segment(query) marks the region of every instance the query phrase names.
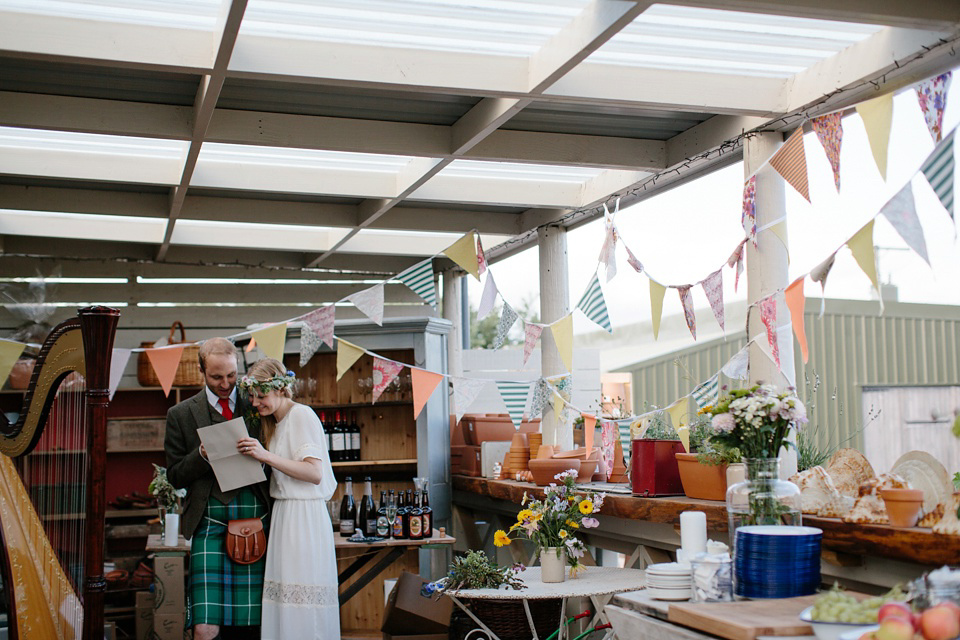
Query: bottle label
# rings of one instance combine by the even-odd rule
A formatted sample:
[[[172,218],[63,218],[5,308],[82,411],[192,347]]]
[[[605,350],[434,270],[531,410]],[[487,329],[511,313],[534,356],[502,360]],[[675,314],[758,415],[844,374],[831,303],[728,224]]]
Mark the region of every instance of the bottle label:
[[[375,536],[377,532],[377,520],[371,517],[366,522],[366,529],[363,533],[368,536]]]
[[[340,524],[340,533],[353,534],[355,531],[355,521],[352,519],[341,519]]]
[[[360,433],[353,433],[351,438],[352,446],[352,450],[359,452],[361,444],[360,443]]]
[[[428,513],[424,513],[422,516],[423,524],[423,528],[424,536],[432,535],[432,531],[430,519],[432,514]]]
[[[422,524],[420,516],[412,516],[410,519],[410,531],[411,537],[420,537],[422,534]]]
[[[385,537],[389,535],[390,529],[388,520],[386,516],[378,516],[376,523],[376,534],[381,537]]]
[[[403,529],[402,525],[401,516],[398,515],[395,520],[393,526],[393,537],[398,538],[403,538]]]
[[[344,434],[333,434],[333,451],[342,451],[344,448]]]

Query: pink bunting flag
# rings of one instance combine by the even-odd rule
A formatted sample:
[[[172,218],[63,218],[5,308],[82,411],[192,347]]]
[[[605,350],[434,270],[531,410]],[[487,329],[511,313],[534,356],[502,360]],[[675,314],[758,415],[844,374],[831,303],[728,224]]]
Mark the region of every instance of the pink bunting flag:
[[[539,339],[543,329],[543,325],[531,323],[525,323],[525,337],[523,359],[523,364],[526,364],[536,345],[538,339]]]
[[[414,419],[418,417],[426,403],[440,382],[444,379],[444,375],[413,367],[411,367],[411,380],[413,393]]]
[[[478,276],[481,276],[487,269],[487,265],[484,252],[482,246],[480,235],[478,233],[477,238],[477,249],[478,271]]]
[[[948,72],[920,83],[916,88],[919,103],[931,135],[935,143],[939,143],[942,139],[942,126],[947,94],[952,77],[952,73]]]
[[[331,304],[312,311],[301,318],[322,341],[330,347],[333,348],[335,315],[335,305]]]
[[[628,259],[628,264],[638,273],[643,273],[644,269],[643,264],[637,259],[633,253],[625,243],[624,247],[627,253]]]
[[[374,357],[372,377],[373,382],[372,397],[372,402],[375,403],[388,385],[393,381],[405,365],[391,360]]]
[[[842,118],[841,111],[815,118],[810,122],[826,153],[834,175],[835,185],[838,193],[840,189],[840,155],[843,135]]]
[[[610,421],[602,421],[601,426],[601,454],[605,464],[608,482],[612,476],[614,463],[615,447],[615,443],[620,436],[618,427],[616,422]]]
[[[747,236],[753,243],[756,248],[757,245],[757,235],[756,212],[755,200],[756,188],[756,176],[754,175],[745,182],[744,187],[742,209],[742,225]]]
[[[796,189],[806,200],[810,202],[808,178],[803,138],[802,126],[796,130],[769,160],[770,165],[781,175],[785,181]]]
[[[692,301],[692,297],[690,293],[691,285],[676,286],[683,307],[686,323],[694,339],[696,340],[696,321],[694,309]]]
[[[802,276],[788,286],[785,292],[785,300],[791,316],[792,327],[801,348],[802,357],[805,364],[808,362],[809,356],[808,346],[805,333],[804,319],[803,315],[805,302],[804,291],[804,279]]]
[[[738,288],[739,278],[744,269],[743,260],[743,254],[746,241],[744,239],[737,247],[728,259],[727,266],[735,269],[735,293]]]
[[[720,325],[721,329],[725,331],[725,323],[723,297],[722,269],[718,269],[700,283],[708,300],[715,317]]]
[[[766,329],[767,338],[777,367],[780,368],[780,363],[778,343],[776,330],[777,318],[777,308],[775,295],[760,300],[759,304],[761,321],[762,321]]]

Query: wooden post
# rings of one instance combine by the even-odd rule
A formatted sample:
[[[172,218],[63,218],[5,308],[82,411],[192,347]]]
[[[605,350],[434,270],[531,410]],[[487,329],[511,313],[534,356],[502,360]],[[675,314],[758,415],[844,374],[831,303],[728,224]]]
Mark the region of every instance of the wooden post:
[[[540,296],[540,315],[542,323],[551,323],[564,317],[569,311],[568,261],[565,229],[556,225],[538,228]],[[573,449],[573,437],[572,424],[558,429],[558,420],[549,404],[544,409],[541,425],[544,444],[554,443],[562,450]],[[541,337],[541,370],[543,377],[567,373],[550,332],[545,330]]]
[[[785,180],[769,165],[757,171],[782,145],[783,135],[779,133],[760,133],[746,137],[744,156],[745,179],[757,172],[756,199],[757,248],[749,241],[746,245],[749,316],[749,339],[758,338],[749,346],[749,381],[751,385],[762,382],[783,387],[795,385],[795,370],[792,331],[780,330],[778,343],[780,368],[760,350],[760,344],[767,344],[766,329],[761,319],[759,306],[752,306],[772,292],[784,289],[788,284],[789,256],[787,246],[785,195]],[[787,478],[797,472],[797,460],[795,448],[785,452],[781,450],[781,476]],[[783,292],[777,294],[777,329],[791,326],[791,320]],[[777,223],[781,232],[777,233],[767,225]]]
[[[447,336],[448,372],[452,376],[463,376],[461,331],[463,327],[461,315],[461,299],[460,290],[462,286],[462,272],[455,270],[448,270],[443,273],[443,293],[442,308],[443,318],[449,320],[452,324],[450,332]],[[455,416],[456,409],[451,392],[449,412]]]

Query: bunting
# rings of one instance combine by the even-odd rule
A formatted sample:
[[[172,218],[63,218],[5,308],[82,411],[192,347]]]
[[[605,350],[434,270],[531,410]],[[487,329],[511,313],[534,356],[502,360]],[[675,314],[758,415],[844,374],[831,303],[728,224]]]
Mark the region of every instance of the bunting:
[[[429,305],[435,309],[437,308],[437,299],[432,260],[432,258],[429,258],[400,273],[396,278],[408,287]]]
[[[696,339],[696,321],[694,309],[690,292],[691,285],[676,286],[678,291],[683,310],[686,323],[695,341]]]
[[[747,236],[752,242],[755,247],[757,246],[757,231],[755,198],[756,194],[756,176],[754,175],[747,179],[744,185],[742,208],[742,226]]]
[[[505,341],[511,328],[518,318],[518,314],[514,311],[510,305],[504,302],[503,309],[497,328],[493,344],[493,349],[496,350],[500,349]]]
[[[478,320],[484,318],[493,310],[498,292],[494,279],[492,271],[488,271],[486,280],[482,294],[477,314]]]
[[[169,395],[176,373],[185,344],[178,344],[180,345],[149,349],[144,349],[147,357],[156,374],[162,388],[165,396]]]
[[[727,266],[735,269],[735,293],[738,288],[739,278],[744,269],[743,256],[746,240],[743,240],[737,247],[728,259]]]
[[[954,129],[934,150],[923,163],[921,170],[933,190],[952,219],[954,218],[954,193],[955,171],[954,144],[956,129]]]
[[[617,273],[616,256],[616,246],[618,238],[618,232],[614,220],[607,207],[606,203],[604,203],[604,240],[599,254],[598,263],[605,265],[605,271],[606,281],[609,283]],[[619,199],[617,202],[617,209],[619,209]]]
[[[887,219],[908,246],[930,265],[923,232],[917,212],[914,197],[912,191],[911,183],[907,182],[901,190],[882,207],[881,212]]]
[[[725,322],[723,298],[722,269],[718,269],[701,282],[702,287],[717,321],[722,330],[725,331]]]
[[[339,381],[345,373],[365,352],[363,349],[345,340],[338,338],[337,351],[337,375],[336,380]]]
[[[801,277],[788,286],[785,292],[785,301],[791,316],[791,323],[802,352],[803,361],[806,365],[809,356],[804,323],[804,307],[805,303],[804,290],[804,278]]]
[[[26,345],[22,343],[14,341],[0,339],[0,385],[5,383]]]
[[[780,367],[779,350],[776,330],[777,324],[777,305],[775,296],[770,296],[759,301],[760,317],[766,329],[767,338],[774,360],[779,370]]]
[[[547,384],[545,379],[541,377],[534,383],[532,391],[532,397],[530,403],[530,410],[529,415],[533,418],[541,415],[547,400]]]
[[[557,348],[564,365],[568,371],[572,371],[572,365],[573,345],[572,341],[573,325],[573,315],[571,313],[549,325]]]
[[[460,422],[459,421],[476,399],[483,387],[487,384],[487,380],[458,377],[452,377],[453,392],[456,416],[456,422]]]
[[[716,404],[719,398],[719,374],[714,374],[711,378],[694,389],[691,395],[699,409]]]
[[[532,323],[526,323],[524,326],[525,330],[525,334],[523,358],[523,364],[525,366],[536,345],[537,340],[539,339],[543,329],[543,325]]]
[[[948,91],[953,73],[947,72],[922,82],[916,87],[917,97],[929,131],[935,143],[939,143],[942,138],[942,124]]]
[[[835,252],[811,271],[810,276],[813,281],[821,284],[822,295],[821,296],[821,308],[819,317],[823,317],[825,306],[825,285],[827,278],[836,258]]]
[[[871,281],[878,294],[880,293],[877,271],[875,251],[873,240],[873,231],[875,219],[872,219],[852,237],[846,243],[858,264]],[[881,309],[882,307],[882,297],[880,297]]]
[[[405,365],[394,361],[378,357],[374,357],[373,361],[372,380],[373,384],[372,393],[372,402],[374,405],[386,388],[398,375]]]
[[[444,250],[443,253],[466,271],[472,275],[479,281],[479,260],[477,252],[476,232],[470,231]]]
[[[802,127],[795,130],[771,158],[769,162],[774,169],[810,203],[808,177],[803,138],[803,132]]]
[[[481,237],[477,234],[477,249],[478,271],[478,278],[484,274],[487,270],[487,265],[484,252],[482,246]]]
[[[872,154],[882,178],[886,180],[887,170],[887,161],[889,142],[893,111],[893,94],[887,94],[871,100],[858,104],[856,108],[862,119],[865,127]]]
[[[501,396],[506,406],[509,415],[516,429],[519,430],[522,421],[531,383],[523,382],[497,381],[497,386]]]
[[[688,416],[688,396],[684,396],[684,397],[676,401],[664,410],[669,417],[672,425],[675,430],[679,430],[683,423],[684,417]]]
[[[315,310],[301,317],[303,324],[301,331],[300,358],[300,366],[304,367],[323,343],[333,348],[335,317],[335,306],[331,304]]]
[[[748,349],[749,345],[747,345],[731,357],[724,365],[721,370],[723,374],[729,378],[737,380],[743,380],[747,378],[749,365],[749,353]]]
[[[620,437],[618,426],[616,422],[608,421],[605,420],[601,422],[601,454],[605,463],[608,482],[612,476],[614,463],[615,447],[616,442]]]
[[[625,249],[628,257],[628,263],[638,274],[643,273],[644,269],[643,265],[635,256],[626,244],[623,245]]]
[[[109,399],[112,399],[118,387],[132,352],[130,348],[113,348],[110,364],[109,387]],[[2,374],[2,368],[0,368],[0,374]]]
[[[379,326],[382,326],[384,310],[384,284],[382,283],[358,292],[345,297],[352,303],[363,313]]]
[[[836,189],[840,192],[840,155],[843,135],[842,116],[841,111],[815,118],[810,122],[825,151],[833,172]]]
[[[663,300],[665,293],[665,287],[650,278],[650,293],[651,303],[652,325],[655,341],[658,337],[662,315]]]
[[[610,333],[612,333],[612,327],[609,320],[607,308],[598,276],[595,272],[585,292],[576,306],[592,321]]]
[[[593,451],[594,446],[595,431],[597,420],[597,415],[581,412],[581,416],[583,420],[584,438],[584,444],[588,454]]]
[[[286,339],[287,327],[286,322],[281,322],[251,332],[251,336],[255,339],[259,348],[265,357],[277,360],[282,362]]]
[[[416,420],[427,402],[440,382],[444,379],[444,375],[413,367],[411,367],[411,379],[413,395],[414,413],[414,419]]]

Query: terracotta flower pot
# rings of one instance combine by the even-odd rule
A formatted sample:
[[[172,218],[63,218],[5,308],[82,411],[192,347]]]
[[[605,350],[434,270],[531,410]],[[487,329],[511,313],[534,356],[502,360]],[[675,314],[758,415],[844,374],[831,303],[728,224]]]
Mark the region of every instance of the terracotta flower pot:
[[[534,459],[529,461],[529,469],[533,476],[533,482],[540,486],[545,486],[553,482],[557,482],[554,477],[559,473],[571,469],[577,472],[580,470],[580,461],[577,459]]]
[[[725,500],[727,486],[726,477],[727,464],[715,465],[708,465],[698,462],[696,453],[683,453],[679,452],[675,454],[678,464],[680,477],[684,493],[687,497],[698,499],[721,501]]]
[[[884,500],[890,524],[899,527],[914,527],[919,519],[923,504],[924,495],[922,490],[906,489],[881,489],[880,494]]]

